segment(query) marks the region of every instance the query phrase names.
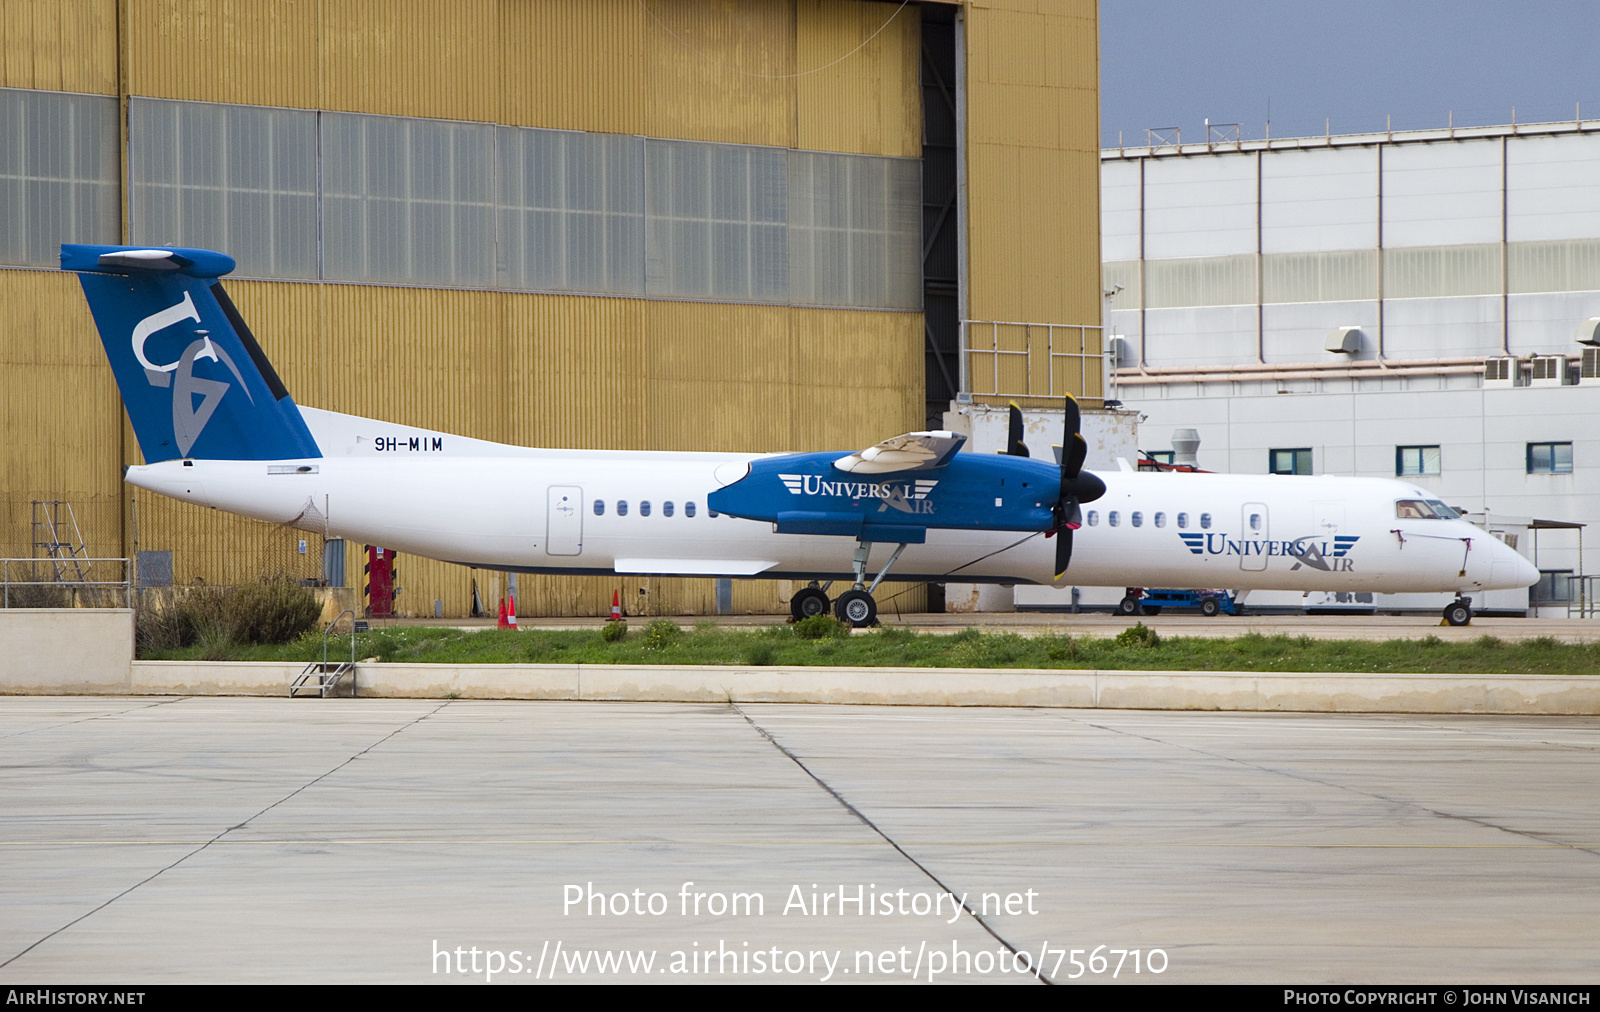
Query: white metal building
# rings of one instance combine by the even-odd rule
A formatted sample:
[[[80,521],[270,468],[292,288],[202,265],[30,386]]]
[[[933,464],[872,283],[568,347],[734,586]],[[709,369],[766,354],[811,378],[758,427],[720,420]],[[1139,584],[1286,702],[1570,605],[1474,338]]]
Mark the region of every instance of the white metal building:
[[[1530,518],[1586,523],[1600,521],[1600,156],[1600,121],[1110,150],[1102,152],[1102,233],[1108,335],[1116,337],[1118,398],[1146,416],[1139,430],[1143,450],[1161,454],[1176,429],[1197,429],[1199,466],[1216,471],[1404,475],[1512,535]],[[1518,537],[1518,547],[1552,576],[1534,590],[1534,604],[1564,602],[1567,573],[1582,573],[1580,529],[1545,529]],[[1270,604],[1314,607],[1339,602],[1275,596]],[[1428,601],[1378,601],[1377,607],[1436,606]],[[1515,611],[1520,603],[1505,597],[1482,606]]]

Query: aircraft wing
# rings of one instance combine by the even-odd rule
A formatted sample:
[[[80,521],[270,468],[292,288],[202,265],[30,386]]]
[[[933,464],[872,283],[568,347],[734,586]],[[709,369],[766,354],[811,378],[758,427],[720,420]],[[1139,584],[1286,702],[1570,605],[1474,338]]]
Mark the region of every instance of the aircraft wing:
[[[643,558],[617,558],[614,563],[614,571],[619,574],[654,575],[747,576],[754,576],[777,565],[777,561],[751,560]]]
[[[932,469],[944,466],[966,441],[966,436],[948,431],[939,430],[912,432],[896,436],[835,461],[833,466],[842,471],[861,474],[873,474]]]

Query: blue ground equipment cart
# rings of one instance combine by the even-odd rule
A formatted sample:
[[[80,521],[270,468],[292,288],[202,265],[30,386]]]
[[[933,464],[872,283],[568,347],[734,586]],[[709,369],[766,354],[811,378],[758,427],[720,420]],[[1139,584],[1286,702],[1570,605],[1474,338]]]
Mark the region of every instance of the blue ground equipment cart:
[[[1127,594],[1117,606],[1116,613],[1129,616],[1138,614],[1157,615],[1164,609],[1194,609],[1204,616],[1213,617],[1222,613],[1233,615],[1242,614],[1242,607],[1236,601],[1232,592],[1225,590],[1192,590],[1128,588]]]

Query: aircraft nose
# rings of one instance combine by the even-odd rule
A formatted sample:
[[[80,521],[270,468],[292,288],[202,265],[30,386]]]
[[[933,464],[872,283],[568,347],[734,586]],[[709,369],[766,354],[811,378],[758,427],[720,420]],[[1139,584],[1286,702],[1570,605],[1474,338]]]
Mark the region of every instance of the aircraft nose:
[[[1514,557],[1517,564],[1516,577],[1520,586],[1530,586],[1540,579],[1540,573],[1533,563],[1515,551],[1506,546],[1509,553]]]

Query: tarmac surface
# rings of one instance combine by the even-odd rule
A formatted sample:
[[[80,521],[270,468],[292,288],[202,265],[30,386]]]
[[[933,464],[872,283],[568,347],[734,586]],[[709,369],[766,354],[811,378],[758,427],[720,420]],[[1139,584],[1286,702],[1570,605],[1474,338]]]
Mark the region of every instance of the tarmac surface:
[[[1582,982],[1600,973],[1600,724],[1590,718],[1440,717],[828,706],[404,700],[0,697],[0,981],[12,983],[293,982],[526,982],[639,979],[673,982],[988,980],[1090,982],[1119,982]]]

